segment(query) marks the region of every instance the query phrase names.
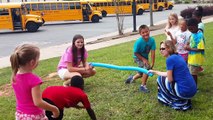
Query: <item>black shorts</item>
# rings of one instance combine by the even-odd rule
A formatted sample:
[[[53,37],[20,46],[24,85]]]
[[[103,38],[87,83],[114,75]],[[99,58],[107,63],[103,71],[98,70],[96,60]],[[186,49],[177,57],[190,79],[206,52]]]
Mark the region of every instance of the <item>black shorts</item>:
[[[60,112],[60,114],[58,118],[53,118],[52,115],[54,114],[50,111],[45,111],[45,113],[49,120],[62,120],[63,118],[63,110],[62,110],[58,108]],[[54,103],[55,102],[53,102],[50,100],[46,98],[43,98],[43,100],[52,105],[56,106],[57,107]]]

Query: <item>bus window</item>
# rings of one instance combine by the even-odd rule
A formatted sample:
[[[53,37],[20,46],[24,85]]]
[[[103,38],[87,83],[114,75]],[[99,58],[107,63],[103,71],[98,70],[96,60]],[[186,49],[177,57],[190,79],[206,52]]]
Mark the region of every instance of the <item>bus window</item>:
[[[109,1],[108,6],[112,6],[112,3],[110,2]]]
[[[104,4],[102,3],[100,3],[100,6],[104,6]]]
[[[31,10],[30,4],[29,4],[25,5],[25,6],[28,12],[29,11]]]
[[[69,7],[68,3],[63,3],[63,6],[64,10],[68,10],[69,8]]]
[[[76,9],[81,9],[81,4],[77,2],[76,5]]]
[[[108,6],[106,1],[105,3],[104,1],[104,6]]]
[[[33,11],[37,11],[38,9],[38,8],[37,4],[32,4],[32,9]]]
[[[50,4],[49,3],[46,3],[44,4],[45,10],[50,10]]]
[[[75,7],[74,3],[70,3],[69,6],[70,4],[70,9],[75,9]]]
[[[62,7],[62,3],[58,3],[57,5],[57,9],[60,10],[64,9]]]
[[[44,5],[42,4],[38,4],[38,10],[42,10],[40,11],[44,10]]]
[[[131,5],[131,2],[129,1],[127,1],[127,5]]]
[[[8,9],[4,8],[2,9],[0,9],[0,16],[9,15],[9,13]]]
[[[51,5],[51,10],[56,10],[56,4],[54,3],[52,4]]]

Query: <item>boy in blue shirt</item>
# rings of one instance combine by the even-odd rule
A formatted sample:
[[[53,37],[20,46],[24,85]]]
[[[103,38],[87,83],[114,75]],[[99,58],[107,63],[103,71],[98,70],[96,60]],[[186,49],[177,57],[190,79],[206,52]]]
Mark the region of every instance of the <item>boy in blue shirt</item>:
[[[148,70],[153,68],[155,61],[155,55],[156,45],[155,41],[153,37],[150,37],[150,31],[148,27],[149,26],[143,25],[142,24],[139,28],[139,33],[141,36],[136,41],[134,45],[133,54],[134,61],[139,65],[137,66],[145,69],[149,69]],[[130,84],[131,83],[135,80],[142,77],[142,82],[140,88],[139,86],[139,91],[143,92],[148,93],[149,91],[146,86],[147,78],[148,80],[148,75],[140,72],[137,73],[137,74],[133,76],[131,74],[125,82],[126,84]],[[148,59],[149,58],[149,54],[151,51],[151,61],[152,59],[151,66]]]

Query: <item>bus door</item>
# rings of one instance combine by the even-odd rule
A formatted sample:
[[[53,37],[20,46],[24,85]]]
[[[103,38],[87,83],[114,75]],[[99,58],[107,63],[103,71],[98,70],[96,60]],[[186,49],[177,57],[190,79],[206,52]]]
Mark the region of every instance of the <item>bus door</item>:
[[[91,14],[91,10],[89,5],[87,4],[82,4],[82,9],[83,17],[83,21],[89,21],[89,15]]]
[[[11,9],[12,13],[12,18],[13,22],[14,30],[21,29],[22,29],[21,17],[21,13],[20,8],[13,8]]]
[[[158,0],[154,0],[153,7],[154,12],[155,11],[158,10]]]
[[[10,13],[11,13],[10,9],[6,8],[0,8],[0,29],[13,29],[12,18]]]

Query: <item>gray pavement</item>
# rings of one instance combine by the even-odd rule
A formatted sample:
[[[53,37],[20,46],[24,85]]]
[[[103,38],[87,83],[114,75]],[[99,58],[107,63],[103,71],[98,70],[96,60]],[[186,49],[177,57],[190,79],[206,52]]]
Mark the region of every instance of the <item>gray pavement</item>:
[[[86,40],[87,42],[85,46],[88,51],[102,48],[127,42],[135,40],[139,37],[139,34],[135,33],[131,33],[132,29],[133,28],[131,28],[124,31],[125,35],[126,36],[117,36],[118,33],[116,32],[98,36],[96,37],[90,38]],[[49,59],[50,58],[57,57],[61,56],[66,48],[72,44],[73,43],[65,43],[67,44],[58,45],[40,49],[41,54],[40,59],[41,60]],[[167,20],[165,21],[161,21],[155,24],[154,27],[150,27],[151,32],[151,36],[159,35],[164,33],[165,22],[166,24]],[[10,63],[9,56],[5,57],[0,58],[0,68],[10,67]],[[213,16],[204,17],[203,22],[204,23],[213,22]],[[113,39],[109,39],[111,38],[113,38]],[[104,39],[105,37],[105,41]],[[106,39],[107,37],[108,39]],[[113,37],[114,35],[114,38]]]

